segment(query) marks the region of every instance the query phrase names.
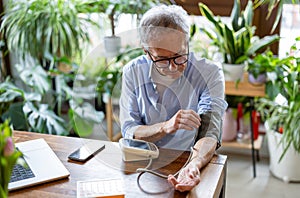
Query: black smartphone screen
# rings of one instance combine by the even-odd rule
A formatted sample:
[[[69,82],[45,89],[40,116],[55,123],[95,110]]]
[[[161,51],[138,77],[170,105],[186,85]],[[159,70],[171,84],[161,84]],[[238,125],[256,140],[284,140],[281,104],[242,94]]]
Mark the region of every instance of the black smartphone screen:
[[[95,142],[89,142],[87,143],[69,155],[68,158],[72,160],[79,161],[83,162],[86,161],[99,152],[105,148],[105,145],[103,143]]]

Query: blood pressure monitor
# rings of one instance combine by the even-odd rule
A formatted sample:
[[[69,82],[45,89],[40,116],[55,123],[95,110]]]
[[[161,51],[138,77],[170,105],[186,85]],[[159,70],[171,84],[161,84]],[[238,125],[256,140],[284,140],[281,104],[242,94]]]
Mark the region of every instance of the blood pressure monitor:
[[[126,138],[121,138],[119,141],[119,145],[122,151],[123,155],[123,160],[126,161],[137,161],[150,159],[154,159],[158,157],[159,155],[159,151],[157,147],[154,143],[141,140]]]

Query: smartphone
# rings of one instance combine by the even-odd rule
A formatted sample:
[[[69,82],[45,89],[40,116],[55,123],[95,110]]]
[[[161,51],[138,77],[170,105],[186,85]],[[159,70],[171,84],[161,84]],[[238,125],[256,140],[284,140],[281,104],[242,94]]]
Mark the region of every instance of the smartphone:
[[[84,162],[88,160],[101,151],[105,148],[105,144],[104,144],[100,142],[87,142],[78,149],[71,153],[68,157],[69,159],[77,161]]]

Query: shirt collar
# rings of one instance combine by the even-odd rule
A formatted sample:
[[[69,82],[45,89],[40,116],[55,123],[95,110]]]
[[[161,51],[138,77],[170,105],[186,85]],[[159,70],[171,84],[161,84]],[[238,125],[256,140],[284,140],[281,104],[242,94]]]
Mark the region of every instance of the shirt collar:
[[[183,77],[184,79],[187,74],[187,70],[189,70],[189,68],[191,65],[190,61],[191,59],[190,60],[191,52],[189,55],[189,59],[186,64],[187,64],[187,65],[182,75],[175,81],[177,86],[178,85],[180,84],[182,80],[180,79],[182,79]],[[153,84],[154,88],[156,88],[156,86],[152,78],[151,79],[152,70],[154,66],[152,61],[147,58],[149,57],[146,57],[147,59],[148,64],[150,65],[148,73],[148,78]]]

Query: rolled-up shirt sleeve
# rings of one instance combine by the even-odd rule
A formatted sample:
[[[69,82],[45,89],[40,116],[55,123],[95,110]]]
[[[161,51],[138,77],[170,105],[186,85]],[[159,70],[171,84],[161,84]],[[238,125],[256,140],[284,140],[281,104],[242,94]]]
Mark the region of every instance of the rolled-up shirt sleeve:
[[[122,76],[122,86],[121,95],[119,103],[120,107],[120,120],[122,136],[126,138],[134,138],[134,133],[140,125],[145,125],[144,116],[145,113],[144,100],[147,100],[148,96],[144,93],[148,92],[146,86],[145,86],[149,80],[149,73],[147,67],[149,67],[149,61],[146,56],[142,56],[134,60],[133,60],[124,66]]]
[[[210,120],[206,129],[205,137],[211,137],[215,139],[221,144],[222,128],[222,123],[223,115],[227,107],[226,101],[224,100],[225,94],[224,95],[225,89],[224,75],[221,68],[216,65],[211,65],[214,69],[203,71],[202,72],[203,79],[206,81],[206,85],[205,89],[200,96],[200,99],[198,105],[198,112],[201,116],[201,114],[209,113]],[[218,69],[214,68],[218,67]],[[210,65],[210,63],[207,64]]]
[[[133,82],[133,78],[132,73],[128,67],[124,67],[123,71],[122,80],[122,90],[120,99],[119,103],[120,107],[120,118],[121,130],[123,137],[128,138],[133,138],[134,134],[134,132],[138,126],[141,122],[139,114],[137,102],[136,103],[135,88]]]

